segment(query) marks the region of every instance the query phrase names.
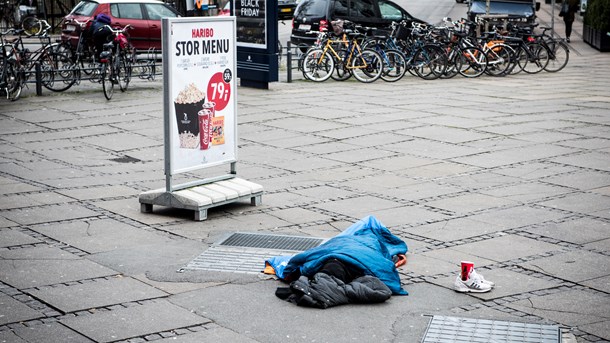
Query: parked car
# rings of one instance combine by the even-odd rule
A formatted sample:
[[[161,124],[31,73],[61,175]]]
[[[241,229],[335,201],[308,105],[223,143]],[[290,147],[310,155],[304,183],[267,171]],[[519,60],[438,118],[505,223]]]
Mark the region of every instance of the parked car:
[[[478,17],[485,17],[489,11],[489,15],[495,16],[493,21],[501,23],[503,19],[520,22],[532,23],[536,21],[536,11],[538,11],[540,7],[540,3],[532,0],[493,0],[489,1],[485,0],[470,0],[468,6],[468,10],[467,12],[469,20],[474,21]]]
[[[308,46],[315,42],[317,35],[307,32],[312,31],[331,30],[331,21],[338,19],[348,20],[357,24],[364,26],[377,28],[383,30],[390,30],[391,22],[404,20],[425,23],[425,22],[414,17],[401,7],[390,0],[301,0],[294,13],[291,43],[300,46],[306,45]]]
[[[297,6],[297,1],[295,0],[278,0],[278,19],[280,20],[284,20],[293,18],[294,13]]]
[[[80,26],[76,24],[73,20],[81,22],[92,20],[98,13],[104,13],[110,16],[112,21],[111,25],[123,27],[130,24],[134,29],[129,30],[130,39],[135,48],[139,50],[147,50],[150,48],[161,49],[161,18],[170,17],[179,17],[180,15],[175,9],[159,0],[85,0],[78,3],[70,13],[63,19],[61,38],[64,41],[70,41],[75,47],[78,42],[80,31]],[[85,28],[88,29],[90,24]]]

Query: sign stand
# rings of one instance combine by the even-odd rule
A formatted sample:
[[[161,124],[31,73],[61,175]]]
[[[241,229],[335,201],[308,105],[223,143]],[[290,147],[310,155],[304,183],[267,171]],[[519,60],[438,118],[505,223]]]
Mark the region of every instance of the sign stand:
[[[141,212],[149,213],[153,211],[153,205],[157,205],[194,211],[194,219],[199,221],[207,219],[207,209],[248,199],[253,207],[262,203],[263,186],[237,177],[236,167],[237,153],[236,51],[235,43],[236,26],[234,17],[191,17],[187,18],[166,18],[162,20],[163,38],[164,110],[164,135],[166,187],[141,193],[139,197]],[[173,186],[172,175],[226,164],[230,164],[230,173]]]

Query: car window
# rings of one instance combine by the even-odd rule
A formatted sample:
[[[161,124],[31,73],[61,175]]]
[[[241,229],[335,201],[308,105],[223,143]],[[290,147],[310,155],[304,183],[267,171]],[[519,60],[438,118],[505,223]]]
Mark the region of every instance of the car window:
[[[93,2],[87,1],[83,1],[78,4],[74,8],[71,12],[71,14],[77,15],[88,16],[92,16],[98,5],[98,4]]]
[[[405,19],[411,19],[409,15],[403,16],[403,11],[397,6],[395,4],[386,2],[382,0],[379,0],[379,6],[382,18],[394,21],[399,21]]]
[[[350,0],[350,17],[368,18],[372,18],[376,17],[375,12],[375,5],[373,0]]]
[[[146,11],[150,20],[160,20],[161,18],[172,17],[176,17],[177,15],[170,9],[164,5],[162,4],[155,4],[147,3],[149,4],[145,4]]]
[[[111,12],[112,16],[116,18],[131,19],[142,19],[144,18],[142,13],[140,4],[128,3],[123,3],[119,4],[111,4]]]
[[[298,12],[302,15],[310,16],[323,17],[326,15],[327,1],[311,0],[300,0],[298,7]]]

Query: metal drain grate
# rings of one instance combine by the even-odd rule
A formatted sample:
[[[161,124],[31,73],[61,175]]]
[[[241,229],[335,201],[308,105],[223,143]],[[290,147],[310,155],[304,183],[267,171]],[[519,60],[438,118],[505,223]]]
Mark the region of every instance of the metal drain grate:
[[[181,271],[187,270],[214,271],[259,274],[265,267],[265,260],[275,256],[286,255],[293,255],[300,252],[317,246],[324,242],[324,238],[279,235],[248,233],[235,233],[213,245],[207,250],[190,262]]]
[[[304,251],[322,244],[323,239],[319,238],[279,235],[248,233],[234,233],[226,239],[218,244],[224,246],[235,246],[256,248],[269,249],[274,249],[298,251]]]
[[[433,316],[429,324],[422,343],[484,343],[488,342],[519,343],[560,343],[560,330],[557,325],[535,324],[505,321],[476,319],[452,317],[440,316]]]

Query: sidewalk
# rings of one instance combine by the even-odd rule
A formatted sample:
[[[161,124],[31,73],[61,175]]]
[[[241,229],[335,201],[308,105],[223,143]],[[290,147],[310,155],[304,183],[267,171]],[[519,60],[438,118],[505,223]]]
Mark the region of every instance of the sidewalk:
[[[164,186],[162,82],[135,80],[126,93],[116,93],[110,103],[104,99],[100,85],[88,84],[69,92],[34,96],[31,89],[19,102],[0,101],[0,192],[0,342],[420,342],[432,315],[559,325],[579,342],[610,342],[610,131],[610,54],[598,53],[574,35],[569,65],[558,73],[425,81],[409,75],[397,83],[314,82],[273,83],[268,91],[239,87],[239,151],[238,176],[265,187],[262,206],[240,203],[209,210],[207,221],[194,222],[191,212],[156,208],[152,214],[140,213],[139,193]],[[409,246],[408,263],[400,272],[403,287],[410,293],[377,305],[349,305],[323,310],[300,308],[274,297],[275,288],[284,284],[255,274],[182,269],[231,233],[240,232],[331,238],[367,214],[374,215]],[[452,286],[461,260],[473,260],[478,271],[498,285],[489,293],[467,295],[454,292]],[[253,251],[239,248],[234,259],[246,263]],[[542,4],[540,20],[549,21],[550,6]],[[210,176],[202,172],[190,174],[193,178]],[[574,33],[582,33],[577,20]]]

